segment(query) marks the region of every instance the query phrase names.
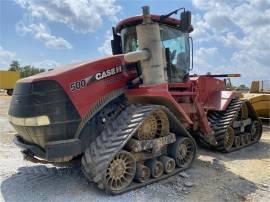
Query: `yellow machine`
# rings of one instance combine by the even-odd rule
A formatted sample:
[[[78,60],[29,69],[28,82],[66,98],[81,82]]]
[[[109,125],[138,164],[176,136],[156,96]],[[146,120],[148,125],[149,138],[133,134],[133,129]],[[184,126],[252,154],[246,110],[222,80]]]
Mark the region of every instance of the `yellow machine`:
[[[244,94],[244,98],[249,99],[250,102],[253,106],[255,110],[259,117],[269,119],[270,117],[270,80],[268,81],[253,81],[250,88],[250,92]]]
[[[16,81],[20,78],[20,74],[19,72],[11,71],[0,71],[0,89],[2,89],[7,90],[7,94],[11,96],[13,92],[14,86],[15,88]]]

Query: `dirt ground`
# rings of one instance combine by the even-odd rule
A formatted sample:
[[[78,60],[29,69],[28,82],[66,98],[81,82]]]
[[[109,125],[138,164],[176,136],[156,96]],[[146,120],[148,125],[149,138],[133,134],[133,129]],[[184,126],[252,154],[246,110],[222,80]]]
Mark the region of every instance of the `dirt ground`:
[[[8,122],[7,113],[8,107],[10,100],[10,96],[0,96],[0,182],[1,186],[0,201],[103,201],[208,201],[270,201],[270,131],[269,126],[264,127],[264,132],[260,142],[249,147],[229,154],[218,153],[200,148],[198,158],[190,169],[178,175],[152,185],[117,196],[109,196],[100,191],[92,184],[87,182],[80,170],[79,166],[67,167],[56,167],[49,165],[34,164],[23,160],[20,150],[11,142],[15,132]]]

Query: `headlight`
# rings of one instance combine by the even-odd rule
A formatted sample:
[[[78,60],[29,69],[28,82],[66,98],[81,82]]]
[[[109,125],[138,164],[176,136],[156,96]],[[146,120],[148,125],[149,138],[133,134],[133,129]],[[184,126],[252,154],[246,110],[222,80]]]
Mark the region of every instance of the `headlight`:
[[[24,126],[42,126],[49,125],[50,123],[49,117],[47,115],[43,115],[41,116],[25,118],[21,118],[12,116],[9,116],[9,121],[15,125]]]

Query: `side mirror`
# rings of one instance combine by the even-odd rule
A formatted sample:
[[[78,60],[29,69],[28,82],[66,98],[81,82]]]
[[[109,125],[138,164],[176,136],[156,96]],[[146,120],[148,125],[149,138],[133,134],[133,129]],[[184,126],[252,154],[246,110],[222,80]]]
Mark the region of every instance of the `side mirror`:
[[[192,29],[191,20],[191,12],[189,11],[185,11],[181,13],[181,30],[184,32],[188,32]]]
[[[113,55],[122,54],[121,40],[121,36],[117,34],[114,27],[112,28],[113,36],[113,40],[111,40],[111,44],[112,52]]]
[[[191,58],[190,56],[191,64],[189,71],[190,69],[190,71],[193,70],[193,41],[192,37],[189,37],[189,41],[191,50],[190,49],[191,53]]]

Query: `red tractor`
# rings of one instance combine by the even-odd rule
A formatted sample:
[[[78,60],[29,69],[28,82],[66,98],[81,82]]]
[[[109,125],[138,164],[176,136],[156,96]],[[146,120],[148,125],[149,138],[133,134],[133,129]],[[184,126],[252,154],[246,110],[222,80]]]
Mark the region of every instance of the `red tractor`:
[[[225,152],[230,152],[247,146],[259,141],[262,133],[261,123],[249,102],[240,100],[237,94],[231,91],[226,91],[224,81],[214,77],[227,75],[214,75],[190,76],[189,72],[192,66],[192,41],[188,34],[193,30],[191,23],[191,12],[183,10],[180,21],[169,16],[176,14],[178,10],[172,12],[167,15],[151,15],[146,5],[143,10],[143,15],[128,18],[120,22],[113,30],[112,50],[113,56],[91,61],[70,65],[23,79],[18,81],[13,95],[9,111],[10,122],[18,133],[13,141],[21,148],[26,159],[36,162],[63,163],[76,159],[80,159],[83,172],[87,178],[109,193],[117,194],[155,182],[173,175],[191,166],[196,156],[196,145],[195,140],[209,147]]]

